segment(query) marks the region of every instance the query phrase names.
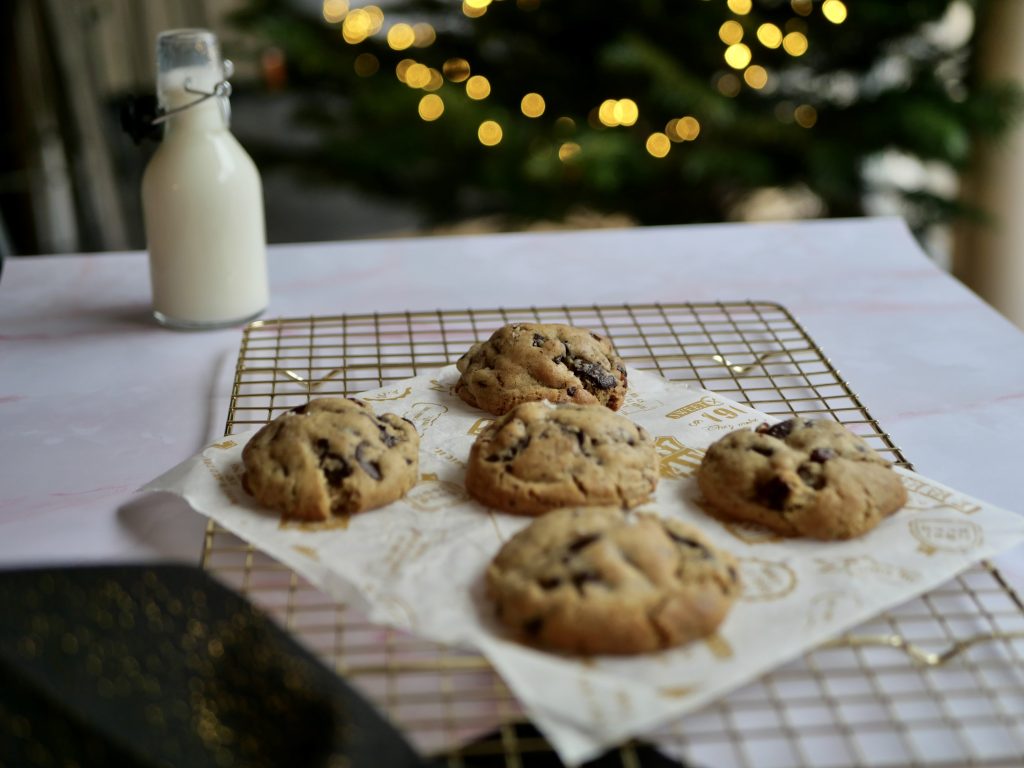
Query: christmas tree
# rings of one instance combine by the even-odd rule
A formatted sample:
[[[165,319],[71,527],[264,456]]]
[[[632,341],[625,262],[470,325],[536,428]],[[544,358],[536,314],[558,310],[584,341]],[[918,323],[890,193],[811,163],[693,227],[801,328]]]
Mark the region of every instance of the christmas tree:
[[[780,190],[812,203],[810,213],[831,216],[863,216],[866,200],[879,186],[866,171],[872,159],[888,152],[957,171],[968,163],[975,138],[1001,133],[1018,113],[1021,92],[1012,84],[977,82],[972,73],[970,28],[983,0],[636,0],[626,3],[599,3],[592,0],[408,0],[381,7],[326,0],[314,12],[284,0],[253,0],[235,21],[284,54],[290,90],[303,98],[295,119],[316,131],[316,148],[251,147],[260,162],[289,162],[327,179],[416,205],[434,223],[485,215],[499,216],[507,228],[538,220],[557,220],[578,209],[627,215],[642,224],[719,221],[740,217],[746,202],[763,190]],[[967,212],[950,190],[886,188],[916,230]],[[969,34],[939,34],[956,14]]]

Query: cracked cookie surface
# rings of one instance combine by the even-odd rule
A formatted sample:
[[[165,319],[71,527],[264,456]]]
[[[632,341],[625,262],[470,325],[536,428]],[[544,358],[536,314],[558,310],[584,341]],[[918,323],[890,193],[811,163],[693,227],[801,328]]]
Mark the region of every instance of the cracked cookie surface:
[[[326,521],[332,516],[342,516],[385,505],[403,496],[417,482],[419,436],[411,422],[391,413],[377,415],[367,403],[353,398],[320,398],[282,414],[257,432],[243,450],[243,486],[258,501],[281,512],[287,520]]]
[[[456,394],[468,404],[500,416],[522,402],[541,400],[582,404],[599,404],[616,411],[622,404],[627,388],[627,369],[607,339],[588,330],[560,324],[514,323],[496,330],[487,341],[474,344],[456,363],[461,376],[455,387]]]
[[[805,536],[823,540],[846,539],[862,535],[907,503],[906,490],[891,464],[869,447],[865,441],[834,421],[795,418],[772,425],[764,424],[754,431],[744,430],[731,433],[709,447],[696,476],[702,492],[713,510],[728,518],[758,523],[785,536]]]
[[[555,404],[541,401],[524,403],[497,419],[479,434],[470,450],[465,480],[466,489],[472,497],[484,504],[512,514],[538,515],[559,507],[581,505],[609,505],[633,507],[647,500],[656,488],[659,476],[659,459],[651,437],[646,430],[627,418],[598,405]]]
[[[669,648],[712,634],[724,619],[741,590],[735,558],[714,546],[696,529],[681,522],[646,513],[626,513],[611,507],[562,508],[539,518],[509,540],[492,561],[486,573],[487,596],[494,602],[497,617],[520,640],[532,645],[580,654],[630,654]]]

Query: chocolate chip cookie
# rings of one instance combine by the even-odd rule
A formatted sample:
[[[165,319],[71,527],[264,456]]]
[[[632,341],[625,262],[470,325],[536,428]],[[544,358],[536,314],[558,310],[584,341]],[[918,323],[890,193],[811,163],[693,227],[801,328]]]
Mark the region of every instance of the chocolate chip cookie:
[[[588,330],[557,324],[515,323],[500,328],[485,342],[475,344],[457,363],[461,376],[455,387],[456,394],[468,404],[499,416],[523,402],[542,400],[583,404],[600,404],[615,411],[622,405],[627,388],[626,368],[607,339]]]
[[[555,404],[541,401],[521,404],[492,423],[479,434],[470,451],[465,480],[466,489],[472,497],[484,504],[512,514],[538,515],[559,507],[579,505],[611,505],[633,507],[647,500],[655,489],[659,476],[659,459],[651,437],[646,430],[624,417],[598,405]]]
[[[610,507],[564,508],[540,517],[508,541],[493,560],[486,573],[487,596],[494,602],[497,616],[522,641],[542,647],[583,654],[627,654],[665,649],[711,634],[720,625],[741,590],[734,557],[714,547],[702,534],[686,524],[647,513],[625,513]]]
[[[754,430],[734,431],[709,447],[696,474],[699,486],[713,510],[728,518],[755,522],[786,536],[806,536],[823,540],[846,539],[862,535],[907,503],[906,489],[889,463],[860,439],[835,421],[795,418],[772,425],[764,424]]]
[[[403,496],[417,481],[419,437],[412,423],[390,412],[377,416],[367,403],[353,398],[321,398],[284,413],[257,432],[243,450],[243,486],[258,501],[281,512],[286,519],[309,521],[326,521],[333,515],[346,515],[385,505]]]

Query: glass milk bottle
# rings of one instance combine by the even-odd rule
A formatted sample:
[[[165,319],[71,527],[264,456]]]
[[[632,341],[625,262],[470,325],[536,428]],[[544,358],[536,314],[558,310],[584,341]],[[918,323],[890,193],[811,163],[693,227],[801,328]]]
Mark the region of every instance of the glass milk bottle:
[[[256,317],[267,307],[268,297],[264,217],[261,178],[254,163],[229,130],[229,89],[216,35],[200,28],[165,31],[157,37],[157,94],[164,124],[164,139],[146,167],[142,183],[142,197],[155,318],[164,325],[181,328],[216,328],[240,323]]]

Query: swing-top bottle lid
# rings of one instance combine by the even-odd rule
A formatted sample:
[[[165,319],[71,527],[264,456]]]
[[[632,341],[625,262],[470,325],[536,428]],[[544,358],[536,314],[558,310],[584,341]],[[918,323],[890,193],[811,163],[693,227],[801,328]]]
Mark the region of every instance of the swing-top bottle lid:
[[[156,44],[157,90],[160,106],[165,111],[183,106],[196,100],[196,92],[211,93],[230,76],[221,57],[219,41],[214,33],[206,29],[190,28],[164,31],[158,35]]]

